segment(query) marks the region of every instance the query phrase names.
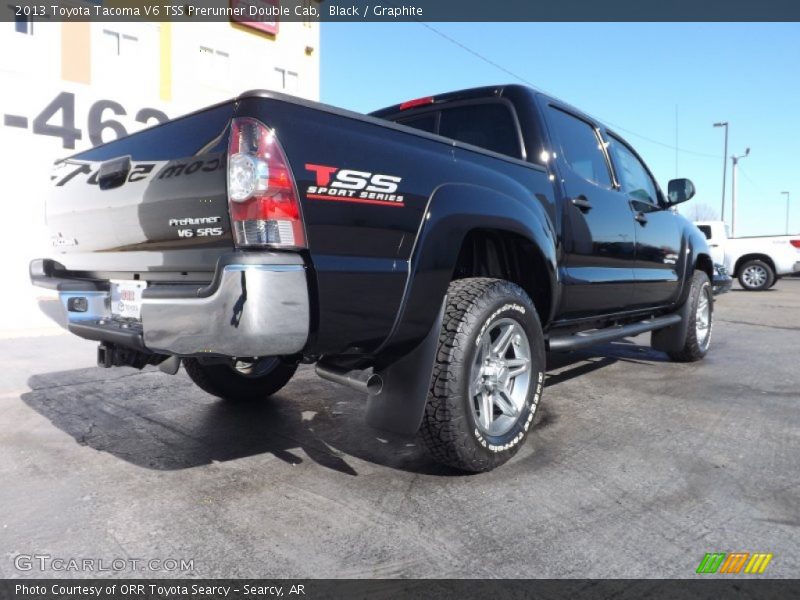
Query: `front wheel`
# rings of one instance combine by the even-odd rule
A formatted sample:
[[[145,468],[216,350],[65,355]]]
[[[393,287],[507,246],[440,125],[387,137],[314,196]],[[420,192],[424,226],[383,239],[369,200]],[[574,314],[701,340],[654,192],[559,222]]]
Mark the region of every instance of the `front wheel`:
[[[759,291],[769,289],[775,283],[775,273],[769,264],[761,260],[755,259],[748,261],[741,266],[738,277],[739,282],[743,289],[750,291]]]
[[[678,362],[692,362],[700,360],[706,356],[710,346],[713,321],[713,294],[711,285],[707,274],[702,271],[698,270],[693,273],[689,296],[686,300],[688,304],[686,313],[688,321],[686,325],[686,333],[683,345],[679,350],[667,352],[671,359]]]
[[[490,470],[506,462],[518,451],[530,428],[541,396],[544,379],[545,359],[543,333],[534,305],[526,293],[518,286],[507,281],[487,278],[467,278],[450,283],[433,375],[421,430],[422,439],[429,452],[437,461],[465,471],[478,472]]]
[[[227,400],[238,400],[251,401],[265,398],[274,394],[287,384],[297,370],[297,364],[287,363],[277,357],[271,357],[255,360],[234,360],[229,363],[204,363],[197,359],[189,358],[183,360],[186,371],[195,384],[208,393]]]

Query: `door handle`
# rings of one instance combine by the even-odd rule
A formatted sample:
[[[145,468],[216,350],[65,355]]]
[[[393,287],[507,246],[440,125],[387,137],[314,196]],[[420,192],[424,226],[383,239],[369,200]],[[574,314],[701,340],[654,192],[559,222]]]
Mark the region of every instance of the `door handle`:
[[[576,197],[571,199],[571,203],[578,208],[583,212],[586,212],[592,208],[590,201],[584,195],[580,195]]]
[[[648,222],[647,216],[642,212],[638,212],[634,217],[635,220],[641,224],[644,225]]]

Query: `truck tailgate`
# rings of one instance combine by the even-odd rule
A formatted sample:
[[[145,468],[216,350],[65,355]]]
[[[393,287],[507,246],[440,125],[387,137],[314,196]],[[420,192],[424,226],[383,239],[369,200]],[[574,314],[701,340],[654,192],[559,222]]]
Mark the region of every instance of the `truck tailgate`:
[[[46,205],[46,218],[56,260],[70,270],[147,272],[152,271],[207,271],[213,269],[217,258],[233,248],[226,194],[226,157],[228,125],[234,109],[233,103],[225,103],[186,116],[80,153],[57,163],[51,176],[52,189]]]

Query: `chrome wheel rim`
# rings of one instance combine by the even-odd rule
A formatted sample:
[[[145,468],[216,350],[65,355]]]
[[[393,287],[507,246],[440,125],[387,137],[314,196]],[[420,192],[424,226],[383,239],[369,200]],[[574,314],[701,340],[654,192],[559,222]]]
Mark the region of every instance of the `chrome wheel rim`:
[[[702,349],[706,349],[710,342],[712,319],[712,299],[709,285],[705,284],[702,288],[698,299],[695,318],[696,336],[698,343]]]
[[[470,403],[476,425],[484,435],[500,436],[508,432],[518,420],[520,413],[525,405],[531,385],[531,352],[528,337],[521,325],[513,319],[504,318],[488,326],[478,340],[470,375]]]
[[[279,359],[274,357],[259,359],[234,359],[230,366],[235,373],[246,378],[259,378],[271,372],[277,365]]]
[[[743,275],[743,279],[747,287],[755,288],[763,286],[766,283],[768,276],[766,269],[759,265],[751,265],[744,270]]]

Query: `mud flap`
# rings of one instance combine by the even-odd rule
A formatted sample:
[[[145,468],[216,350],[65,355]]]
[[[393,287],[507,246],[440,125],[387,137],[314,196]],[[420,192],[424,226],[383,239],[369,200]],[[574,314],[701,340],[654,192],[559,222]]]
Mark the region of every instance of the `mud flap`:
[[[439,338],[446,302],[446,297],[438,315],[424,339],[408,353],[378,373],[383,379],[383,389],[379,395],[369,395],[366,410],[366,421],[371,427],[402,435],[414,435],[421,425],[427,400]]]
[[[688,331],[688,327],[690,320],[691,296],[690,294],[677,312],[682,317],[680,322],[665,328],[653,331],[651,335],[651,347],[656,350],[664,352],[678,352],[682,350],[686,342]]]

